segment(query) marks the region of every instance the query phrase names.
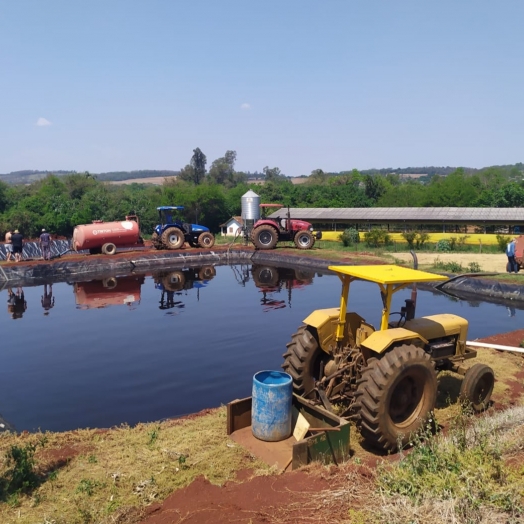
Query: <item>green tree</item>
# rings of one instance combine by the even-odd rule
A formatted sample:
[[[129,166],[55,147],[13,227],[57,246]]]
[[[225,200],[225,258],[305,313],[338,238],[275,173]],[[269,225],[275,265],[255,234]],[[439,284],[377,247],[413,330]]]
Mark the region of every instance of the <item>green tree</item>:
[[[206,169],[207,159],[205,154],[198,147],[193,150],[193,155],[191,159],[190,164],[185,166],[180,172],[179,176],[180,180],[193,183],[197,185],[201,184],[204,180],[206,175]]]
[[[234,187],[234,176],[235,172],[234,167],[236,159],[236,152],[228,150],[224,156],[213,161],[209,171],[209,176],[212,182],[230,187]]]

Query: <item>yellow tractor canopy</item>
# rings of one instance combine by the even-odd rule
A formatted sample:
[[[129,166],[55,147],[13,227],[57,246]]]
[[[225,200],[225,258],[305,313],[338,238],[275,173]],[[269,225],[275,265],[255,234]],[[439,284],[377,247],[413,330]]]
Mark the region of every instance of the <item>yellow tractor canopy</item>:
[[[384,307],[382,313],[382,317],[380,330],[388,329],[388,322],[390,311],[392,297],[394,293],[412,284],[427,282],[444,281],[448,279],[448,277],[414,269],[406,268],[395,265],[362,265],[360,266],[329,266],[329,269],[337,274],[342,282],[339,323],[336,336],[336,340],[342,340],[346,315],[350,283],[355,280],[361,280],[373,282],[379,285],[380,290]]]

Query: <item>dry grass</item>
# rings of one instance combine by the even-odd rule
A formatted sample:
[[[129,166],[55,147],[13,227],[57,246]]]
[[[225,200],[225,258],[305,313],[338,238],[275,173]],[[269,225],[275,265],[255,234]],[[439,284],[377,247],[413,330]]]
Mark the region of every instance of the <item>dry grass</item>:
[[[53,433],[21,435],[3,434],[0,440],[0,457],[11,445],[22,446],[45,439],[45,445],[36,454],[36,467],[42,478],[42,484],[27,495],[13,496],[0,506],[0,522],[5,523],[46,523],[63,524],[115,522],[133,508],[142,508],[157,500],[162,500],[175,490],[189,484],[199,475],[203,475],[213,483],[218,484],[234,479],[237,471],[249,467],[263,471],[268,468],[231,441],[225,433],[226,409],[220,408],[208,414],[191,419],[166,421],[154,424],[141,424],[133,428],[125,426],[106,431],[82,430],[58,434]],[[56,462],[53,458],[62,455],[73,458]],[[0,468],[4,472],[6,466],[5,462]]]

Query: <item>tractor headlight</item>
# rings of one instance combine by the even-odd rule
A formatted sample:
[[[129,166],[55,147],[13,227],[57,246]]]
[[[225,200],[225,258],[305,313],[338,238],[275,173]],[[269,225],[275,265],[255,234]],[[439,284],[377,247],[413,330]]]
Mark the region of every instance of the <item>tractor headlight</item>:
[[[309,231],[313,232],[313,227],[312,225],[309,229]]]

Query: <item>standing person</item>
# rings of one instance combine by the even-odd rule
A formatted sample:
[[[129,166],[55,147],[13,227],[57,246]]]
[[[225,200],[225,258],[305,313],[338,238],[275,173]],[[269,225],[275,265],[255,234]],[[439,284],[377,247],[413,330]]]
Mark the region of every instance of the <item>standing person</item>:
[[[12,233],[11,230],[8,230],[5,236],[6,261],[8,262],[11,260],[13,253],[13,249],[11,237],[12,237]]]
[[[514,272],[518,274],[518,266],[515,258],[516,238],[513,238],[507,245],[506,250],[506,254],[508,259],[507,270],[510,273]]]
[[[40,240],[39,240],[42,256],[44,260],[50,260],[51,258],[50,245],[51,239],[50,235],[46,231],[44,227],[40,236]]]
[[[15,261],[20,262],[22,257],[23,245],[23,235],[16,228],[11,237],[12,244],[13,248],[13,252],[15,259]]]

